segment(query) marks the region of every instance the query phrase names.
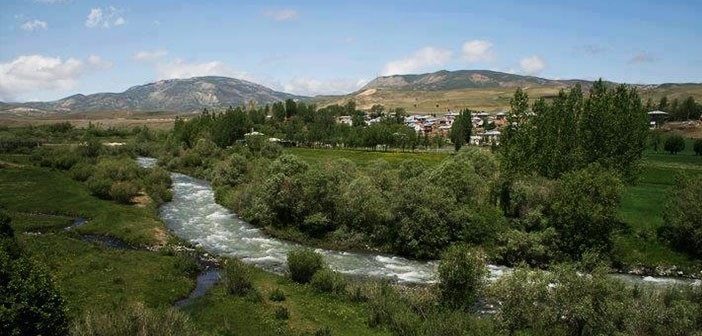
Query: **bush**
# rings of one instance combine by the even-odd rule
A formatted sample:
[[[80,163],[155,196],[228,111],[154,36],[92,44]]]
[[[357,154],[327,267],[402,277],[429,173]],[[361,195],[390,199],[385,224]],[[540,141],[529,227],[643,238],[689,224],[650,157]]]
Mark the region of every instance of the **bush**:
[[[15,237],[14,236],[14,231],[11,225],[11,218],[8,214],[1,210],[0,211],[0,239],[11,238]]]
[[[316,272],[324,268],[325,266],[322,255],[311,250],[303,248],[302,249],[293,250],[288,253],[287,259],[289,271],[293,280],[299,283],[309,283]]]
[[[679,152],[683,151],[685,148],[685,141],[683,137],[679,135],[672,135],[666,139],[666,141],[663,148],[671,154],[676,154]]]
[[[237,259],[231,259],[227,261],[224,271],[224,283],[229,293],[238,296],[243,296],[250,292],[253,288],[252,276],[249,267],[239,260]]]
[[[679,249],[702,258],[702,179],[689,176],[679,176],[676,180],[675,184],[669,191],[663,216],[664,220],[664,225],[661,229],[661,235],[667,239]]]
[[[266,158],[271,159],[275,159],[281,155],[283,150],[282,146],[278,144],[270,142],[267,142],[262,146],[261,151],[261,155]]]
[[[702,155],[702,139],[696,139],[694,143],[693,148],[696,155]]]
[[[112,184],[109,192],[110,198],[120,203],[124,204],[128,204],[132,201],[130,200],[139,193],[139,187],[135,184],[131,182],[125,181],[117,181]]]
[[[275,288],[269,295],[269,299],[272,301],[278,302],[285,301],[286,299],[286,297],[284,293],[280,288]]]
[[[472,250],[464,245],[453,245],[443,255],[439,265],[438,272],[440,282],[439,287],[440,291],[441,301],[452,308],[468,308],[472,306],[477,298],[478,293],[482,286],[484,279],[488,272],[485,263],[485,259],[482,253],[477,250]]]
[[[320,292],[327,293],[336,293],[338,294],[343,293],[346,287],[346,281],[342,275],[330,269],[326,268],[315,273],[312,278],[310,282],[311,286]]]
[[[283,320],[287,320],[289,317],[289,313],[288,309],[284,306],[278,306],[275,310],[275,315],[276,319]]]
[[[87,185],[92,195],[104,199],[110,199],[110,193],[112,182],[110,179],[95,176],[91,176],[87,181]]]
[[[105,314],[98,314],[89,312],[75,321],[71,329],[71,335],[76,336],[119,336],[128,335],[151,336],[193,336],[200,335],[186,313],[174,308],[160,310],[147,308],[142,304],[134,304],[126,309],[118,309]]]
[[[45,335],[50,336],[67,334],[69,321],[65,301],[55,284],[48,270],[30,258],[24,257],[15,258],[10,256],[3,248],[0,253],[0,335]]]
[[[69,176],[77,181],[83,182],[89,179],[93,175],[94,171],[94,166],[86,161],[81,161],[70,168],[69,172]]]

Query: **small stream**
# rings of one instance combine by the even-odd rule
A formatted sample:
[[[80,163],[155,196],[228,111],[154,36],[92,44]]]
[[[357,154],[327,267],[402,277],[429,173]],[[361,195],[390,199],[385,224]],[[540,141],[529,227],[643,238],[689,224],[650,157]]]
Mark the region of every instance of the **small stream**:
[[[208,182],[178,173],[172,173],[173,187],[173,200],[160,208],[160,215],[170,230],[180,237],[212,253],[224,256],[235,257],[268,271],[280,274],[286,272],[286,256],[289,251],[303,246],[298,244],[273,238],[266,235],[259,229],[244,221],[231,211],[215,202],[213,190]],[[336,271],[353,276],[391,279],[403,283],[431,283],[436,282],[437,261],[418,261],[392,255],[368,253],[350,252],[316,249],[323,256],[330,267]],[[647,283],[655,285],[690,284],[700,284],[700,280],[690,280],[681,278],[649,277],[621,274],[612,275],[630,283]],[[512,271],[510,267],[489,265],[489,280],[493,280]],[[153,167],[156,163],[156,159],[139,157],[137,162],[143,167]]]

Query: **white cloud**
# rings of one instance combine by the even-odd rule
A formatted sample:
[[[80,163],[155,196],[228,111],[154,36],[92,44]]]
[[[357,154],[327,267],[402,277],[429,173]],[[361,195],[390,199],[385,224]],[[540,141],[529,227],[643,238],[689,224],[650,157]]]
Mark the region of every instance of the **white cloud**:
[[[450,50],[432,47],[425,47],[415,52],[411,55],[403,59],[392,61],[386,64],[382,72],[382,75],[390,75],[411,73],[424,68],[432,66],[439,66],[449,62],[453,54]]]
[[[335,94],[347,94],[357,90],[367,83],[368,81],[364,79],[356,79],[358,80],[348,79],[320,80],[309,78],[297,77],[284,84],[283,89],[286,92],[301,95],[309,96]]]
[[[126,23],[126,21],[123,16],[121,16],[122,11],[112,6],[105,8],[93,8],[89,13],[86,19],[85,24],[86,27],[91,28],[101,27],[102,28],[109,28],[115,26],[120,26]]]
[[[161,59],[167,55],[168,51],[164,49],[159,49],[157,50],[143,50],[138,52],[133,55],[133,59],[137,61],[143,62],[147,62],[154,61]]]
[[[298,12],[293,9],[280,9],[272,10],[274,9],[264,10],[263,15],[276,21],[287,21],[296,19],[298,16]]]
[[[36,19],[31,19],[33,20],[28,20],[23,23],[20,27],[22,29],[31,32],[41,30],[45,30],[49,27],[48,26],[47,22]]]
[[[633,56],[628,62],[628,64],[634,64],[651,63],[657,61],[658,59],[654,56],[649,53],[645,52],[640,52]]]
[[[538,56],[534,55],[529,57],[524,58],[519,62],[522,73],[529,75],[534,75],[538,74],[545,69],[546,65],[544,60]]]
[[[89,65],[96,69],[108,69],[112,67],[113,63],[102,59],[100,56],[94,55],[90,55],[87,60],[88,65]]]
[[[57,57],[50,57],[39,55],[20,56],[7,63],[0,63],[0,99],[5,101],[15,99],[19,95],[39,90],[66,90],[74,87],[79,77],[83,74],[86,69],[84,62],[74,58],[70,58],[63,60]]]
[[[178,59],[168,62],[156,64],[156,70],[158,79],[189,78],[203,76],[224,76],[241,78],[245,77],[245,73],[235,71],[225,64],[219,61],[214,61],[198,63],[191,63]]]
[[[494,60],[494,54],[492,49],[493,45],[491,42],[484,40],[472,40],[464,43],[462,47],[462,54],[463,58],[470,62],[488,62]]]

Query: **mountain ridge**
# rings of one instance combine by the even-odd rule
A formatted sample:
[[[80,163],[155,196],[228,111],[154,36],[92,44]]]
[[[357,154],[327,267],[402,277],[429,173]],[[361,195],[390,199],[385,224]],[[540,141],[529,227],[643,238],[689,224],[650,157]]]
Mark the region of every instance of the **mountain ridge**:
[[[152,111],[187,112],[196,111],[205,108],[213,108],[242,105],[252,100],[259,104],[266,104],[289,99],[303,99],[307,97],[276,91],[259,84],[240,79],[220,76],[201,76],[183,79],[168,79],[130,87],[122,92],[105,92],[86,95],[78,93],[58,100],[46,102],[0,103],[0,109],[6,112],[19,112],[19,114],[43,114],[110,111],[133,111],[137,112]]]

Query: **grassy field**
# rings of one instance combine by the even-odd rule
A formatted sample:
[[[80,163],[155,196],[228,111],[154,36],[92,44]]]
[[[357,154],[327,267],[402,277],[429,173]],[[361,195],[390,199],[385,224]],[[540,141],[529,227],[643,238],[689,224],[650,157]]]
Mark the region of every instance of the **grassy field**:
[[[643,168],[639,183],[632,186],[628,186],[624,193],[620,209],[620,216],[632,229],[631,234],[616,237],[616,242],[618,246],[619,257],[628,264],[665,265],[692,266],[701,267],[699,260],[693,260],[686,255],[672,250],[656,238],[656,231],[663,223],[663,215],[667,190],[673,186],[677,175],[681,173],[690,174],[702,178],[702,157],[693,155],[691,140],[687,142],[685,151],[675,155],[649,150],[645,151]]]
[[[430,166],[437,164],[443,160],[451,152],[414,152],[370,151],[347,149],[317,149],[301,148],[287,148],[286,152],[293,154],[303,159],[309,163],[323,163],[327,161],[344,158],[352,161],[359,167],[364,167],[375,160],[382,159],[395,166],[408,159],[415,159],[423,162]]]
[[[23,155],[3,155],[0,160],[6,163],[0,170],[0,206],[9,213],[20,244],[26,252],[49,268],[68,304],[70,317],[78,317],[87,311],[98,312],[124,308],[138,301],[150,307],[168,307],[181,298],[186,297],[194,286],[193,268],[196,264],[192,255],[151,251],[144,249],[114,249],[81,240],[80,233],[88,233],[113,236],[136,245],[160,244],[158,231],[163,231],[170,242],[178,240],[166,232],[153,207],[142,208],[96,199],[90,195],[83,184],[70,179],[64,173],[30,166]],[[253,269],[254,285],[262,295],[262,302],[228,295],[223,286],[218,285],[209,293],[184,309],[205,335],[267,335],[312,333],[327,326],[334,335],[384,335],[384,330],[371,329],[366,325],[367,312],[365,304],[351,302],[344,296],[316,293],[309,286],[296,284],[284,277]],[[286,301],[278,303],[268,299],[269,292],[279,287],[286,294]],[[77,216],[85,217],[89,223],[69,231],[65,230]],[[275,309],[284,305],[290,313],[289,319],[282,320],[275,318]]]
[[[270,274],[258,269],[252,269],[254,286],[261,294],[263,302],[252,299],[252,295],[237,297],[228,294],[224,286],[218,285],[205,296],[199,299],[185,309],[202,329],[223,335],[279,335],[281,330],[290,330],[294,334],[312,334],[324,326],[330,329],[332,335],[390,335],[383,330],[369,328],[366,323],[368,314],[365,304],[352,302],[344,296],[333,294],[321,294],[315,291],[308,285],[300,285],[287,278]],[[283,291],[286,298],[281,303],[269,300],[270,293],[276,288]],[[290,317],[286,320],[275,319],[275,309],[281,306],[287,308]]]

